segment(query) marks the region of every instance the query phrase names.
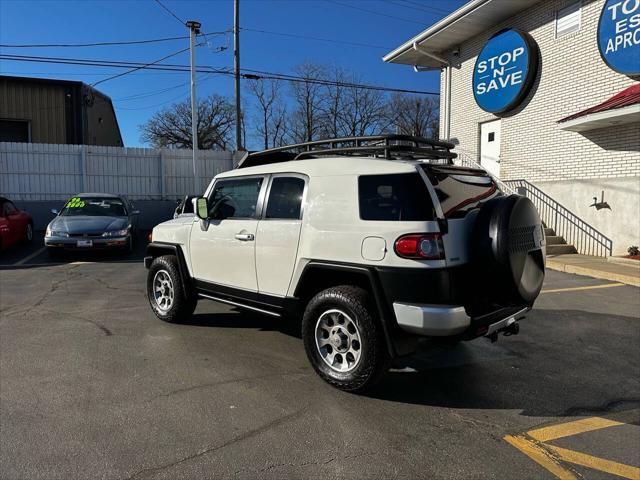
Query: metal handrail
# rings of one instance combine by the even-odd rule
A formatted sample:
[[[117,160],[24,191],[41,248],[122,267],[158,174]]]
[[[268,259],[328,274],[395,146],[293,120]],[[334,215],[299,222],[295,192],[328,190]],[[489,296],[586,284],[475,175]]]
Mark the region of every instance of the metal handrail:
[[[580,218],[537,187],[526,180],[521,179],[504,182],[516,189],[518,193],[527,197],[532,201],[538,210],[542,220],[546,226],[553,229],[557,235],[562,237],[576,248],[577,252],[581,254],[606,257],[612,255],[612,240]]]

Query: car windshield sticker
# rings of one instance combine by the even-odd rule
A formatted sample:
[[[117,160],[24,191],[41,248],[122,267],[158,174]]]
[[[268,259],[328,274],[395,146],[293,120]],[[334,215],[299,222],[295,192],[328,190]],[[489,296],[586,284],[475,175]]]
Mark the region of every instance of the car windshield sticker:
[[[78,197],[74,197],[67,203],[66,207],[69,208],[82,208],[85,206],[85,202],[81,199]]]

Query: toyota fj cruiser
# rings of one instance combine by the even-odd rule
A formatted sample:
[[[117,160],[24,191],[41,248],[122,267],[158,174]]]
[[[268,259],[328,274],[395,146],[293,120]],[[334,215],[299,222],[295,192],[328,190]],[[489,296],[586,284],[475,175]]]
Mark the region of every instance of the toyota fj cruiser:
[[[534,205],[525,197],[505,194],[486,171],[453,165],[453,144],[409,136],[389,135],[312,142],[248,154],[235,169],[214,177],[203,197],[195,199],[195,216],[182,216],[155,226],[145,260],[149,304],[158,318],[172,323],[188,319],[201,297],[277,317],[301,318],[301,331],[306,353],[314,369],[323,379],[342,390],[357,391],[372,385],[387,369],[392,358],[412,352],[422,337],[436,337],[456,341],[518,333],[518,321],[530,310],[542,286],[545,269],[545,243],[543,226]]]

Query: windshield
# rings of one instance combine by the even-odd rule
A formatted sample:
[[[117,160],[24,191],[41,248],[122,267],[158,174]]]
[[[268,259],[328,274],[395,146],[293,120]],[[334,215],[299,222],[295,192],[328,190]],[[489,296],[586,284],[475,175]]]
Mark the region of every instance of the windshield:
[[[480,207],[484,202],[502,194],[491,177],[481,170],[463,169],[444,167],[424,166],[425,171],[434,188],[441,205],[445,218],[463,218],[469,212]]]
[[[122,200],[118,198],[84,197],[72,197],[67,203],[59,215],[64,216],[127,216],[127,212],[124,204]]]

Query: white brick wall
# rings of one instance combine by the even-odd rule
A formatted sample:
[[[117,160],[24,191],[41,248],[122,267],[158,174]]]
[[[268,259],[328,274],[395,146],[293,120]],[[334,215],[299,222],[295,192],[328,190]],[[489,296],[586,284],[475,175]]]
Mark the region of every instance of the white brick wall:
[[[501,178],[506,179],[524,178],[532,182],[579,179],[632,177],[640,175],[640,127],[638,123],[580,133],[561,130],[556,122],[562,118],[600,103],[634,83],[629,77],[614,72],[600,58],[596,40],[598,19],[605,0],[582,0],[581,30],[559,39],[555,39],[555,13],[574,0],[546,0],[462,44],[458,58],[448,57],[451,61],[459,61],[460,67],[452,72],[452,90],[451,136],[459,141],[459,150],[477,155],[479,149],[478,124],[497,117],[480,109],[473,98],[472,74],[476,58],[489,37],[501,29],[508,27],[518,28],[531,34],[541,49],[541,62],[538,77],[528,97],[513,111],[502,116],[501,165]],[[441,77],[441,99],[444,99],[444,78]]]

